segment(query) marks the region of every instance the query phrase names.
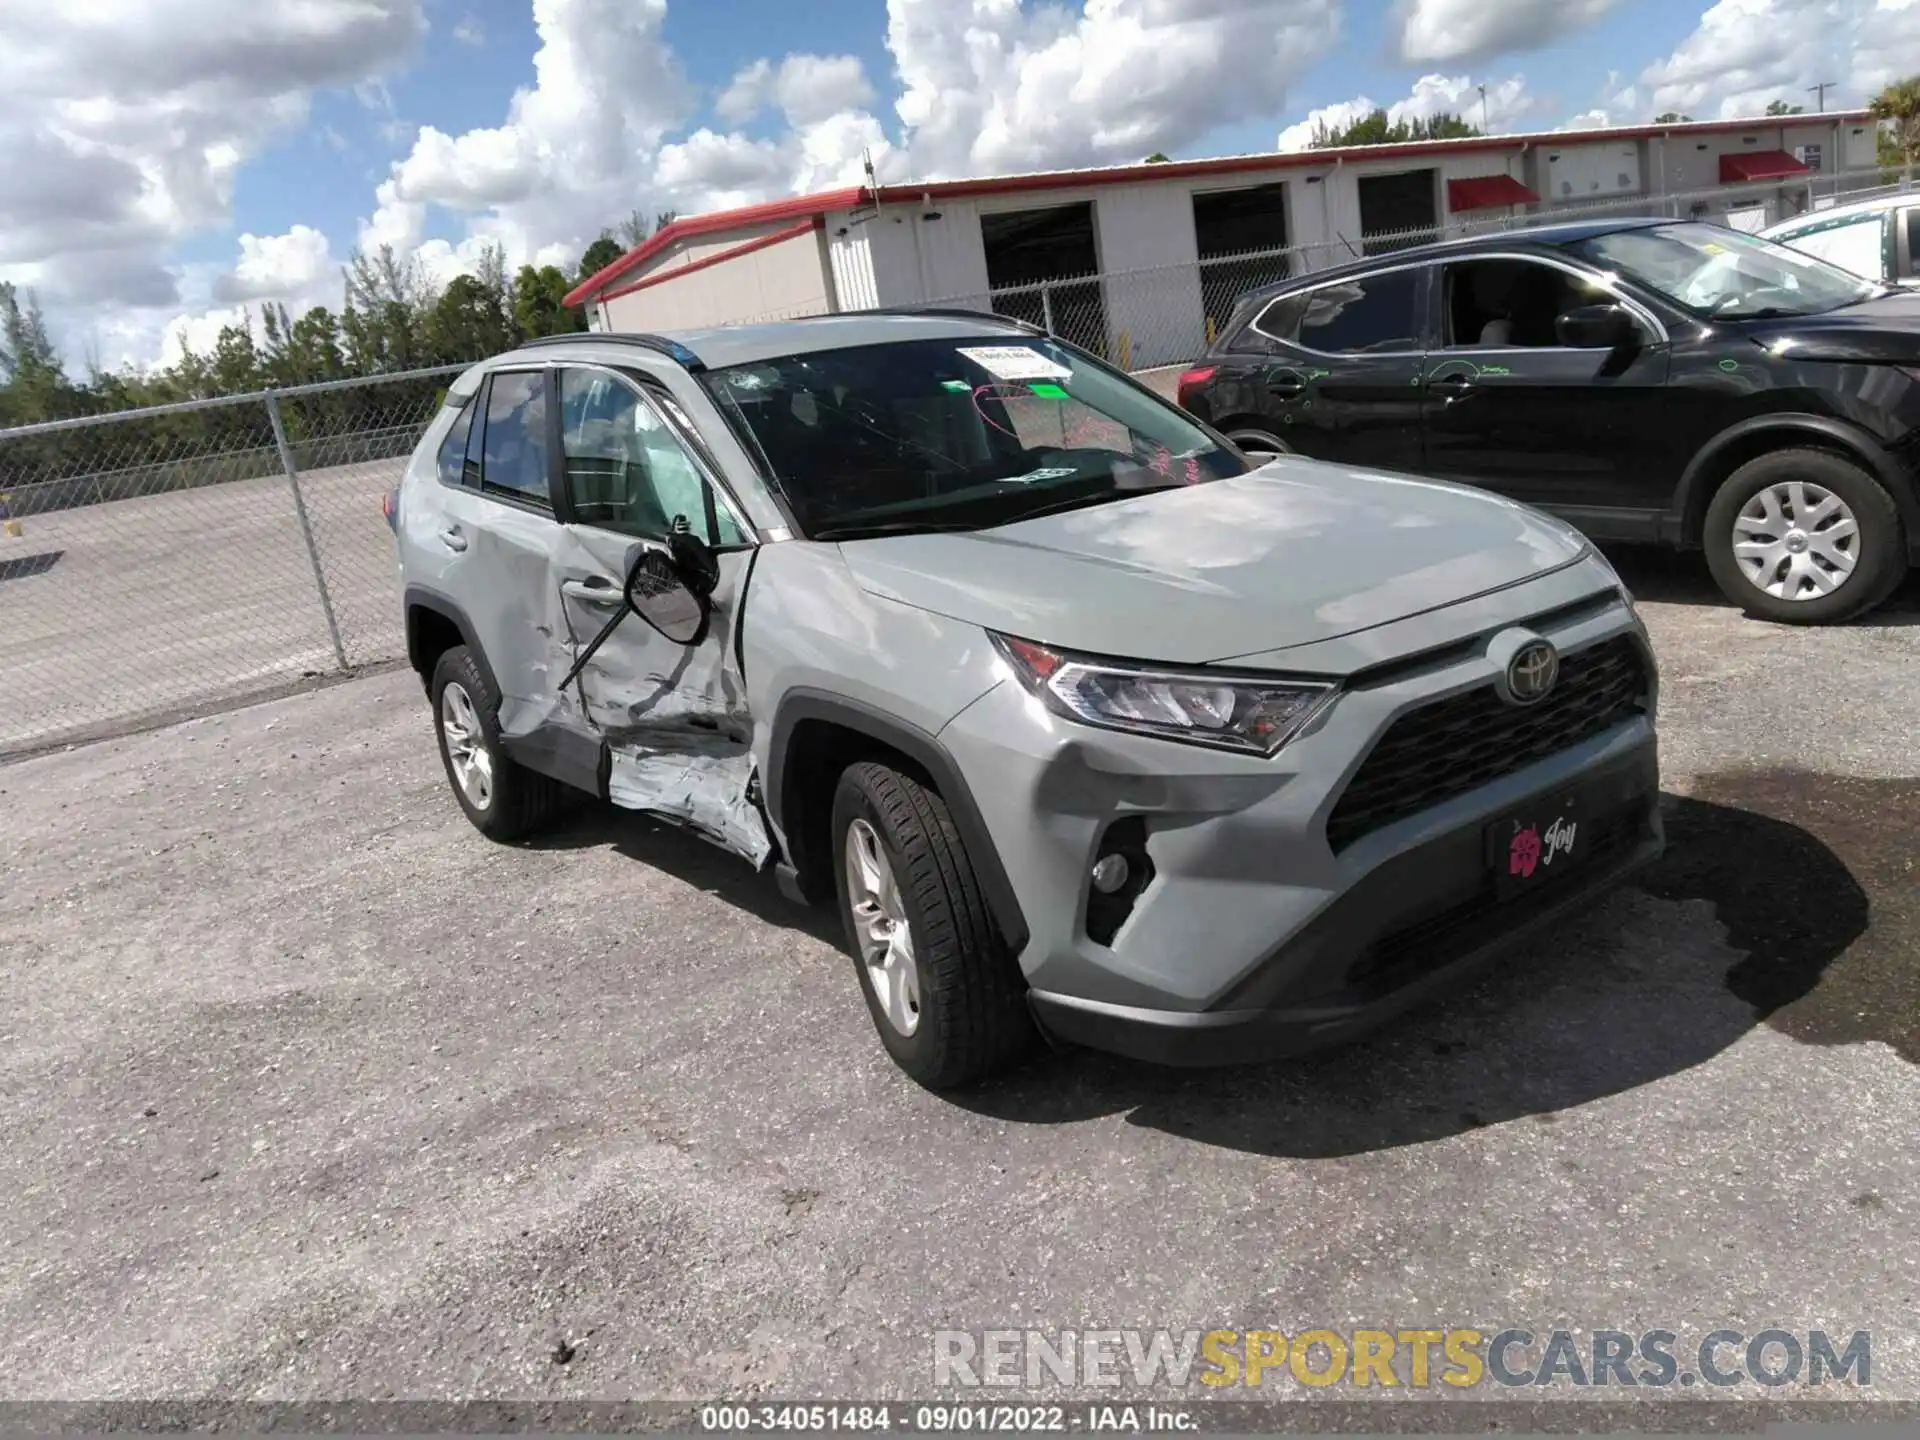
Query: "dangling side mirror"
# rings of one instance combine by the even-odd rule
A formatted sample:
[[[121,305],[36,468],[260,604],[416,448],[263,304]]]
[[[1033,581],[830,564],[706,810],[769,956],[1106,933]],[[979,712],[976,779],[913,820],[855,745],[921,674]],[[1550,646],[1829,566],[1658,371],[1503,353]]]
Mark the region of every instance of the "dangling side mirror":
[[[709,596],[717,579],[717,567],[711,580],[704,571],[692,573],[679,561],[677,544],[673,555],[649,547],[638,554],[627,578],[625,591],[628,607],[660,634],[674,643],[686,646],[697,645],[704,636],[710,616]]]

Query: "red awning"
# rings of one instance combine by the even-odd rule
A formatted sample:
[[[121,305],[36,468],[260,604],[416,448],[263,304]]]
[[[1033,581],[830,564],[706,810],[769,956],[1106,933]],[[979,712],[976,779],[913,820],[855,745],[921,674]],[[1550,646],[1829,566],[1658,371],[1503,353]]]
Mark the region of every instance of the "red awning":
[[[1540,198],[1536,192],[1506,174],[1448,180],[1448,210],[1454,213],[1502,206],[1537,203]]]
[[[1782,179],[1811,173],[1810,168],[1784,150],[1725,153],[1718,159],[1721,183]]]

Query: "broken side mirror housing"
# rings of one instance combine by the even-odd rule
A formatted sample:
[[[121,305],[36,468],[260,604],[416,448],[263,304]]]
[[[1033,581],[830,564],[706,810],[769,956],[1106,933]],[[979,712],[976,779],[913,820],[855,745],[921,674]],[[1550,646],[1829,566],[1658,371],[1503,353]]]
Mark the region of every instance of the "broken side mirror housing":
[[[1561,345],[1571,348],[1617,350],[1633,345],[1638,338],[1638,329],[1630,312],[1619,303],[1605,303],[1577,307],[1558,316],[1555,323],[1556,338]]]
[[[627,577],[625,593],[629,608],[661,635],[676,644],[688,646],[697,644],[705,634],[711,610],[707,598],[711,591],[710,585],[704,594],[691,585],[677,556],[649,547],[639,552]]]
[[[674,563],[684,584],[696,595],[704,599],[712,594],[719,584],[720,574],[717,556],[706,542],[678,521],[668,541]]]

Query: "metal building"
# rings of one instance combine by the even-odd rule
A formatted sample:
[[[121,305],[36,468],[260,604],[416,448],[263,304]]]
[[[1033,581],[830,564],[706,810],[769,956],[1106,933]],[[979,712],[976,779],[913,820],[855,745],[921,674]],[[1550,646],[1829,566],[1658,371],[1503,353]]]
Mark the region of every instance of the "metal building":
[[[1830,200],[1876,162],[1876,127],[1865,111],[1759,119],[1483,137],[894,185],[852,187],[677,220],[573,290],[568,304],[589,304],[593,329],[659,330],[884,306],[960,304],[1019,315],[1134,368],[1183,362],[1199,350],[1238,294],[1258,283],[1446,234],[1600,209],[1714,218],[1750,229]]]

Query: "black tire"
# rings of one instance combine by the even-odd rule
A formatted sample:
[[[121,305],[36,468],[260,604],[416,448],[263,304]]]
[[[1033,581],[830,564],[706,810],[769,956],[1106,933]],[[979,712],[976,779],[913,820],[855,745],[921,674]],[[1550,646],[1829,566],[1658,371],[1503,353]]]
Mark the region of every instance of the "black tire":
[[[1294,453],[1293,448],[1278,436],[1266,430],[1248,427],[1237,427],[1226,432],[1229,438],[1251,458]]]
[[[1813,625],[1840,623],[1865,614],[1884,602],[1900,584],[1907,570],[1906,540],[1897,502],[1884,486],[1857,464],[1829,451],[1792,447],[1765,454],[1740,466],[1719,486],[1706,509],[1702,538],[1710,571],[1724,594],[1749,615],[1781,623]],[[1854,515],[1858,527],[1854,570],[1828,594],[1799,600],[1770,595],[1747,577],[1734,555],[1735,522],[1749,502],[1770,486],[1796,480],[1816,485],[1840,498]]]
[[[490,839],[504,842],[522,839],[544,826],[564,807],[567,789],[558,781],[515,763],[501,748],[497,717],[500,697],[466,645],[449,648],[438,658],[429,687],[437,740],[451,791],[472,824]],[[479,803],[463,789],[450,751],[445,705],[448,686],[457,684],[470,702],[492,777],[483,803]]]
[[[910,776],[877,762],[858,762],[840,777],[833,803],[831,858],[846,940],[875,1029],[892,1059],[915,1081],[935,1091],[962,1087],[1013,1067],[1033,1050],[1038,1036],[1026,1003],[1026,985],[996,926],[947,805],[937,793]],[[918,978],[918,1021],[911,1034],[903,1034],[888,1018],[862,953],[846,863],[848,832],[857,820],[866,822],[876,834],[894,878],[910,929]]]

